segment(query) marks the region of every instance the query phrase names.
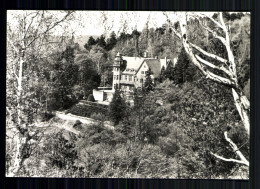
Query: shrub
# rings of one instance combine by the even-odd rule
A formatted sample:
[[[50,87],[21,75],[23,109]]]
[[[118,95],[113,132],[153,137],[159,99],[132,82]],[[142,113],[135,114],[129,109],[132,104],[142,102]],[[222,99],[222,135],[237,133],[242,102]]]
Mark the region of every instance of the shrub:
[[[63,131],[59,131],[59,132],[55,134],[55,135],[52,139],[45,143],[44,148],[45,151],[50,153],[46,154],[46,155],[48,159],[50,167],[51,166],[56,166],[59,168],[68,168],[73,166],[74,162],[77,158],[77,153],[74,148],[75,146],[75,142],[71,137],[71,140],[70,141],[66,139],[65,138],[63,135]]]
[[[82,122],[78,120],[76,120],[75,125],[74,123],[73,128],[77,129],[78,130],[82,130]]]
[[[95,102],[95,100],[93,94],[90,94],[87,99],[88,100],[86,101]]]

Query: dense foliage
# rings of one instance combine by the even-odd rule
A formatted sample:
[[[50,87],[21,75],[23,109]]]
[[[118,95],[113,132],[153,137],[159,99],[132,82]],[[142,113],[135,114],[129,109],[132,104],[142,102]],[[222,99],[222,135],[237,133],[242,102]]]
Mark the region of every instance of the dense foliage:
[[[130,33],[121,32],[118,36],[113,31],[107,38],[103,35],[96,38],[90,37],[82,49],[72,39],[62,50],[50,52],[48,58],[39,58],[31,56],[24,65],[24,96],[21,101],[23,114],[22,124],[28,125],[34,123],[39,116],[41,121],[46,121],[49,125],[48,130],[52,127],[60,128],[67,124],[80,133],[62,130],[58,132],[49,133],[49,138],[43,134],[43,143],[34,148],[34,143],[40,142],[38,135],[34,135],[33,141],[24,148],[25,152],[31,151],[24,163],[28,167],[21,171],[21,175],[30,176],[98,177],[181,178],[248,178],[248,167],[232,162],[221,161],[213,156],[210,152],[216,152],[226,157],[236,158],[233,152],[223,135],[223,131],[229,131],[228,135],[236,144],[241,152],[249,159],[249,138],[243,127],[241,120],[235,106],[230,88],[215,83],[206,79],[202,75],[189,59],[181,43],[168,25],[165,24],[157,28],[145,28],[141,31],[134,30]],[[168,58],[172,59],[178,57],[176,65],[171,64],[163,67],[159,78],[153,82],[151,70],[146,73],[146,78],[143,89],[134,89],[134,107],[128,104],[119,90],[115,91],[112,101],[109,106],[96,103],[91,91],[99,86],[112,86],[112,64],[117,51],[127,56],[143,56],[146,51],[149,57]],[[242,14],[232,15],[224,15],[230,24],[232,48],[237,62],[238,81],[246,96],[250,97],[250,55],[249,20],[248,16]],[[209,51],[223,57],[227,56],[223,45],[210,34],[203,32],[197,20],[191,20],[189,24],[189,35],[194,44],[198,44]],[[49,113],[54,110],[67,110],[64,112],[99,120],[96,124],[82,124],[79,120],[72,123],[59,120]],[[13,94],[17,94],[11,86],[15,83],[15,78],[8,78],[7,105],[14,109],[17,105]],[[8,139],[6,149],[7,169],[10,167],[14,154],[12,141]],[[10,113],[6,114],[10,120],[17,124],[18,116]],[[113,128],[104,127],[106,121],[113,121]],[[209,27],[213,27],[211,21],[204,19],[208,22]],[[174,28],[179,28],[177,23]]]

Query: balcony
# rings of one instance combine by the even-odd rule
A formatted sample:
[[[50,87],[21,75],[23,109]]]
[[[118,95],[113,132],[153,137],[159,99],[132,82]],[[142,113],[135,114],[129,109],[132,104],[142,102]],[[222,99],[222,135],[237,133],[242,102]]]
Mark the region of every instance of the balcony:
[[[120,84],[134,85],[136,83],[133,81],[120,80]]]

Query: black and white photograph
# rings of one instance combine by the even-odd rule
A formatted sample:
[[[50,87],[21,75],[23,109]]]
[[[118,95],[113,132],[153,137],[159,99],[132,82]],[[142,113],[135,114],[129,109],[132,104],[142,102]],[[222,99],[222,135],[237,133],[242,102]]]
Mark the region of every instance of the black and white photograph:
[[[8,10],[6,22],[6,100],[5,177],[89,178],[144,178],[175,179],[231,179],[248,180],[250,161],[250,32],[251,12],[133,11],[89,11],[47,10]]]

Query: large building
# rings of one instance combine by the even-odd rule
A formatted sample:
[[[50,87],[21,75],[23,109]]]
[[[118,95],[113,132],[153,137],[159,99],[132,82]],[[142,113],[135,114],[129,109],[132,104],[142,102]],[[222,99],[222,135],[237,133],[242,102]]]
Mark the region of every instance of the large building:
[[[119,53],[117,53],[113,65],[113,81],[112,88],[99,88],[98,90],[94,90],[93,93],[95,100],[102,102],[110,102],[112,98],[114,92],[116,88],[122,91],[125,96],[127,100],[131,100],[132,94],[134,88],[139,88],[143,87],[145,80],[146,72],[150,69],[152,72],[151,78],[153,79],[158,78],[161,72],[162,67],[167,68],[171,63],[174,67],[175,62],[176,64],[176,59],[172,60],[165,57],[165,59],[158,59],[157,57],[149,58],[144,55],[144,57],[131,57],[123,56]]]

